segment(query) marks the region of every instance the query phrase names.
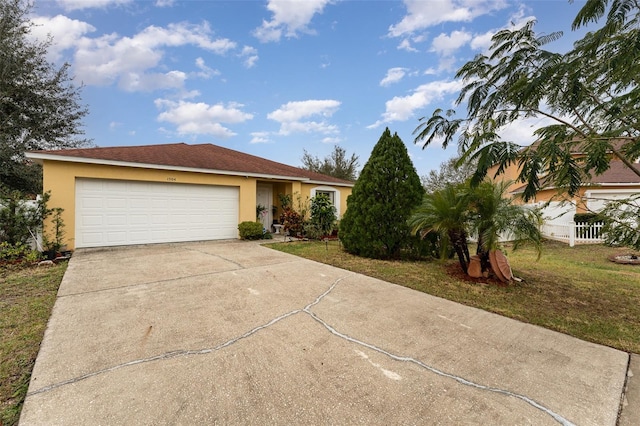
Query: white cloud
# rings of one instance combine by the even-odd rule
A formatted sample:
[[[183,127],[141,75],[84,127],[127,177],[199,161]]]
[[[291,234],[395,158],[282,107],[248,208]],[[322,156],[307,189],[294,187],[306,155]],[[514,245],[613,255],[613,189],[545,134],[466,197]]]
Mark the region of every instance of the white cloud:
[[[155,5],[158,7],[170,7],[174,5],[175,1],[176,0],[156,0]]]
[[[376,128],[383,124],[398,121],[405,121],[413,117],[416,110],[422,109],[434,101],[438,101],[443,99],[445,95],[447,95],[459,92],[463,85],[461,81],[456,80],[454,81],[438,81],[427,83],[416,88],[412,94],[402,97],[397,96],[386,102],[386,111],[382,114],[382,118],[366,128]]]
[[[269,0],[267,8],[273,15],[272,19],[268,21],[263,20],[262,25],[254,30],[254,36],[264,43],[269,42],[279,41],[284,34],[287,37],[297,37],[299,33],[314,33],[308,27],[315,14],[321,13],[326,5],[331,3],[333,0],[312,0],[298,1],[294,2],[290,0]]]
[[[57,0],[57,3],[67,11],[71,11],[75,10],[93,8],[105,8],[112,5],[117,6],[129,3],[133,0]]]
[[[322,139],[322,143],[325,144],[333,144],[331,145],[339,144],[341,141],[342,143],[342,138],[338,137],[326,137]]]
[[[409,40],[410,39],[403,39],[397,47],[398,50],[404,50],[410,52],[418,52],[418,49],[414,48]]]
[[[135,36],[132,40],[145,46],[152,47],[193,45],[217,54],[224,54],[236,47],[236,43],[224,38],[215,39],[211,38],[212,31],[208,23],[204,22],[200,25],[183,22],[182,23],[170,24],[166,27],[149,26]]]
[[[152,88],[163,88],[161,82],[168,84],[164,88],[176,88],[179,81],[184,82],[184,73],[180,71],[172,71],[165,74],[149,72],[150,70],[159,66],[164,56],[163,48],[193,45],[217,54],[223,54],[236,47],[236,43],[224,38],[215,39],[211,37],[211,31],[207,23],[196,25],[180,23],[162,27],[150,26],[132,37],[121,37],[116,34],[105,35],[94,39],[84,37],[77,41],[77,48],[75,58],[75,73],[78,79],[89,85],[107,85],[119,80],[120,86],[130,91],[138,87],[142,90],[152,90]],[[146,78],[153,80],[148,84],[139,83]]]
[[[47,51],[48,58],[52,61],[56,61],[60,59],[63,51],[75,47],[79,39],[86,34],[92,32],[96,31],[96,28],[85,22],[69,18],[62,15],[58,15],[54,17],[49,17],[37,16],[32,18],[32,22],[35,24],[31,29],[31,36],[40,40],[46,40],[49,35],[53,38],[53,42]]]
[[[172,71],[165,73],[142,73],[130,72],[125,74],[120,77],[118,84],[121,89],[130,92],[135,92],[139,91],[144,92],[149,92],[160,89],[179,89],[183,87],[187,77],[186,73],[179,71]]]
[[[452,71],[450,72],[456,71],[456,65],[457,61],[455,57],[453,56],[448,56],[450,57],[446,57],[440,58],[440,59],[438,67],[438,71]]]
[[[330,117],[341,104],[339,101],[333,100],[309,100],[305,101],[293,101],[283,105],[278,109],[268,114],[268,118],[280,122],[289,122],[298,120],[315,115],[321,115],[325,117]]]
[[[472,38],[471,34],[465,31],[459,31],[457,30],[450,33],[450,35],[442,33],[433,39],[431,50],[436,52],[441,55],[448,56],[454,53],[458,49],[468,43]]]
[[[407,15],[398,23],[389,27],[389,36],[394,37],[399,37],[419,31],[444,22],[469,22],[477,17],[490,12],[504,8],[507,4],[507,0],[443,0],[435,1],[413,0],[403,0],[407,9]]]
[[[221,74],[218,70],[208,67],[205,63],[204,59],[200,57],[197,57],[195,63],[196,66],[200,71],[196,73],[197,76],[203,78],[208,79],[213,76],[217,76]]]
[[[270,134],[269,132],[252,132],[251,134],[252,138],[250,142],[251,144],[264,143],[270,143],[271,139],[269,138]]]
[[[292,133],[310,133],[314,132],[326,134],[334,134],[339,132],[337,127],[324,121],[304,121],[302,120],[316,116],[328,118],[337,110],[341,103],[335,100],[309,100],[305,101],[300,101],[290,102],[281,106],[280,108],[268,114],[267,117],[272,120],[279,122],[281,126],[279,132],[282,135],[288,135]]]
[[[528,22],[532,20],[536,20],[536,16],[528,15],[526,6],[521,5],[517,12],[511,15],[507,20],[507,24],[500,28],[488,30],[487,32],[480,34],[474,34],[472,41],[471,39],[470,47],[475,50],[482,51],[487,51],[490,47],[492,42],[492,38],[499,30],[506,29],[516,30],[521,28]]]
[[[475,50],[486,51],[490,47],[491,43],[491,39],[496,32],[495,30],[490,30],[485,33],[481,34],[476,34],[473,38],[470,43],[470,47]]]
[[[506,25],[501,28],[490,30],[482,34],[475,34],[470,44],[470,47],[475,50],[483,51],[487,51],[492,43],[491,39],[499,30],[508,28],[514,30],[521,28],[528,22],[537,18],[531,15],[527,15],[527,11],[525,10],[525,6],[521,5],[518,11],[509,17],[507,25]]]
[[[254,115],[241,111],[242,104],[235,103],[210,105],[202,102],[173,101],[166,99],[156,99],[155,104],[162,112],[158,115],[157,120],[161,122],[168,122],[174,124],[179,135],[192,135],[207,134],[222,138],[228,138],[237,134],[232,131],[221,124],[236,124],[252,119]]]
[[[535,141],[536,137],[533,133],[536,129],[553,124],[554,124],[554,121],[546,117],[532,117],[530,118],[520,119],[513,122],[502,128],[499,132],[500,137],[504,140],[513,142],[524,146],[529,145]]]
[[[259,58],[257,49],[253,47],[245,45],[238,57],[244,58],[244,64],[246,68],[251,68],[255,65]]]
[[[333,134],[339,133],[337,126],[330,124],[325,121],[293,121],[291,122],[282,122],[278,134],[286,136],[295,133],[310,133]]]
[[[399,67],[395,67],[388,70],[386,76],[380,81],[380,85],[384,87],[400,81],[406,74],[407,69]]]

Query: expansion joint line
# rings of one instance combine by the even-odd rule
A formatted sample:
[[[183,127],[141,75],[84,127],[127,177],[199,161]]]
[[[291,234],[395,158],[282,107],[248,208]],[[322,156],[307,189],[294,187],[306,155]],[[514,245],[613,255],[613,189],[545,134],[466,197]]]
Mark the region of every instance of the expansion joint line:
[[[263,330],[270,327],[278,322],[291,316],[302,312],[319,303],[325,296],[331,292],[342,278],[340,278],[333,283],[328,289],[303,309],[299,309],[293,310],[275,318],[264,324],[254,328],[239,336],[222,343],[214,347],[195,350],[179,350],[161,354],[150,357],[138,359],[127,362],[89,373],[64,381],[47,386],[41,388],[28,393],[28,396],[44,393],[63,386],[76,383],[96,376],[115,371],[120,369],[150,362],[159,361],[186,356],[202,355],[214,352],[226,348]]]
[[[564,426],[575,426],[572,422],[557,413],[526,396],[503,389],[497,388],[476,383],[459,376],[445,372],[434,367],[428,365],[421,361],[411,357],[396,355],[374,345],[357,339],[342,333],[338,331],[311,311],[310,308],[315,305],[338,284],[341,279],[333,284],[330,288],[314,302],[305,307],[303,311],[323,326],[332,334],[347,341],[367,348],[384,355],[396,361],[412,363],[439,376],[451,379],[463,385],[486,391],[500,394],[521,400],[542,411]]]
[[[371,344],[341,333],[310,310],[322,301],[345,278],[337,278],[330,287],[313,301],[302,309],[293,310],[275,318],[264,324],[256,327],[239,336],[235,337],[214,347],[195,350],[179,350],[130,361],[47,386],[28,393],[27,396],[41,394],[66,385],[72,384],[100,375],[136,365],[186,356],[205,355],[226,348],[263,330],[291,316],[304,312],[328,330],[333,335],[352,343],[369,349],[384,355],[396,361],[411,363],[442,377],[451,379],[463,385],[486,391],[500,394],[518,399],[546,413],[563,426],[575,426],[572,422],[530,398],[526,396],[506,390],[480,384],[430,366],[421,361],[411,357],[397,355]]]

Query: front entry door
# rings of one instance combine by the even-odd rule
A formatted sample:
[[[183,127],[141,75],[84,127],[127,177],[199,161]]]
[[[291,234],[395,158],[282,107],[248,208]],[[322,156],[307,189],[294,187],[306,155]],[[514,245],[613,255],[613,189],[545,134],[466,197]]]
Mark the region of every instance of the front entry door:
[[[263,206],[267,208],[267,213],[262,215],[258,219],[263,225],[267,232],[272,232],[271,225],[273,220],[272,215],[273,193],[273,186],[270,184],[257,184],[257,193],[256,200],[257,204]]]

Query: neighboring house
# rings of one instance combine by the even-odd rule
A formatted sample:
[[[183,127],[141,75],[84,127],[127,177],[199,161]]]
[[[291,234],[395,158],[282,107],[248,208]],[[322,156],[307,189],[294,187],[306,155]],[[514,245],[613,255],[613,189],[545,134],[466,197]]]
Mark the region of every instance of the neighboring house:
[[[565,222],[572,222],[575,213],[596,212],[602,209],[609,200],[627,199],[631,196],[640,194],[640,177],[635,174],[621,161],[612,157],[609,169],[600,175],[593,174],[589,180],[583,184],[576,195],[571,198],[564,190],[551,186],[543,187],[534,198],[526,202],[526,204],[544,207],[543,215],[548,221]],[[510,194],[517,198],[523,193],[525,185],[516,182],[519,172],[518,167],[515,163],[506,168],[505,172],[494,179],[499,180],[509,180],[514,182],[509,189]],[[576,158],[583,157],[584,153],[580,151],[580,147],[576,147],[573,152]],[[497,165],[489,169],[488,174],[492,179],[495,174]],[[640,171],[640,162],[633,165]],[[540,180],[544,183],[544,176]],[[535,149],[535,144],[531,146]]]
[[[261,219],[268,230],[281,212],[278,194],[291,194],[295,202],[298,195],[304,200],[320,193],[327,193],[335,205],[339,218],[346,209],[346,200],[351,192],[354,183],[210,144],[189,145],[179,143],[161,145],[110,147],[29,152],[27,157],[43,165],[43,190],[51,192],[50,206],[63,208],[67,245],[69,249],[77,248],[238,238],[238,222],[256,221],[256,205],[268,206],[267,214]]]

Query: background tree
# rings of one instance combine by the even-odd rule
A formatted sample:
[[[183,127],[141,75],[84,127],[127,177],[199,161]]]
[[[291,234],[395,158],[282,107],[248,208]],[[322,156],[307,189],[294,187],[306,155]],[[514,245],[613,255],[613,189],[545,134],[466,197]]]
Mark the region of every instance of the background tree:
[[[80,105],[80,88],[73,85],[68,73],[69,63],[57,68],[46,60],[47,50],[51,43],[50,39],[43,42],[32,41],[28,36],[33,25],[28,19],[31,3],[21,0],[3,0],[0,4],[0,182],[9,189],[30,193],[41,192],[41,171],[39,166],[25,160],[24,152],[29,150],[73,148],[90,144],[87,139],[82,138],[81,120],[87,113],[87,109]]]
[[[407,244],[410,236],[407,220],[413,209],[419,205],[424,192],[420,180],[410,159],[405,145],[397,134],[392,135],[387,127],[380,137],[352,190],[352,194],[347,200],[347,209],[340,223],[340,238],[347,252],[366,257],[378,258],[398,257],[403,246]]]
[[[353,154],[348,158],[345,150],[336,144],[332,153],[322,160],[312,155],[305,150],[302,158],[303,168],[315,172],[346,180],[353,181],[357,179],[359,163],[358,164],[359,157]]]
[[[464,183],[472,177],[477,167],[476,161],[459,162],[461,157],[457,156],[446,161],[440,164],[439,170],[432,170],[426,175],[421,176],[421,182],[427,193],[434,192],[442,189],[451,184],[455,185]]]
[[[582,183],[607,170],[612,159],[622,162],[634,173],[640,177],[640,168],[634,161],[640,157],[640,118],[638,78],[640,70],[640,6],[636,0],[587,0],[575,19],[572,28],[577,29],[591,22],[597,22],[606,15],[606,22],[597,30],[586,34],[569,52],[562,54],[544,50],[542,46],[561,37],[560,32],[537,36],[533,30],[535,22],[531,21],[519,29],[504,30],[495,34],[488,54],[479,55],[460,69],[456,76],[466,82],[457,100],[458,105],[466,103],[467,116],[457,118],[454,110],[443,111],[437,108],[429,119],[423,117],[415,131],[416,143],[421,142],[426,146],[439,139],[445,149],[456,135],[462,163],[473,158],[478,164],[472,182],[477,185],[483,180],[491,166],[498,164],[497,175],[512,163],[520,167],[519,181],[525,183],[524,198],[530,200],[543,186],[554,186],[572,196],[577,193]],[[517,120],[533,117],[550,119],[552,124],[535,130],[538,140],[533,147],[524,147],[512,141],[501,140],[499,133],[505,126]],[[576,147],[586,155],[581,158],[575,158]]]

